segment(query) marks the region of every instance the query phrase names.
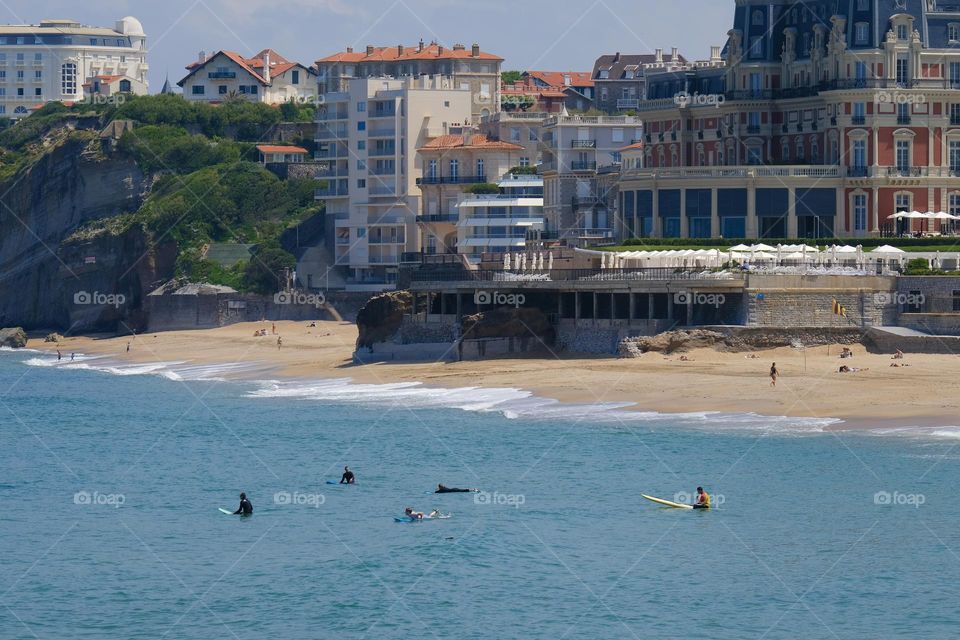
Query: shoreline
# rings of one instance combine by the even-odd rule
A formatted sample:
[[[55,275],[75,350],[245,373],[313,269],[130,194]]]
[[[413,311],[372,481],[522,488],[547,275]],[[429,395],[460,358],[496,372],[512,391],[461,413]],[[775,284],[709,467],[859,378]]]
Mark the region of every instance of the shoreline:
[[[465,362],[352,364],[356,328],[352,323],[318,322],[314,328],[303,322],[261,322],[233,325],[216,329],[169,332],[128,337],[82,336],[67,338],[58,346],[66,361],[72,352],[105,357],[126,365],[181,362],[190,367],[240,365],[232,379],[249,379],[243,371],[267,372],[285,381],[327,381],[350,378],[354,384],[384,385],[417,382],[427,389],[455,389],[518,390],[568,405],[622,404],[622,410],[671,414],[716,413],[727,415],[747,414],[769,418],[836,419],[829,430],[918,428],[923,429],[960,425],[960,399],[943,393],[943,382],[960,373],[960,357],[949,355],[908,354],[904,360],[895,362],[886,355],[869,354],[862,346],[853,345],[854,359],[838,359],[839,346],[805,349],[780,348],[748,354],[701,349],[669,356],[653,352],[636,359],[619,359],[613,356],[539,355]],[[58,345],[31,338],[26,348],[55,355]],[[767,371],[774,360],[783,375],[776,388],[771,388]],[[836,374],[839,364],[862,368],[860,373]],[[266,337],[253,337],[255,329],[267,328]],[[892,369],[891,363],[910,365]]]

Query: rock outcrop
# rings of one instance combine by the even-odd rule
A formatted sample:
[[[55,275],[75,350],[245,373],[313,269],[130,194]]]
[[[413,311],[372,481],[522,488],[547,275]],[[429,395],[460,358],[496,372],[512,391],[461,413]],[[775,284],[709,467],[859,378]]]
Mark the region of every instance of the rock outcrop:
[[[682,353],[692,349],[713,348],[720,351],[741,352],[788,347],[798,348],[837,344],[850,345],[860,343],[863,337],[858,328],[776,328],[754,327],[730,327],[722,332],[696,329],[671,331],[648,337],[634,337],[621,340],[618,346],[618,356],[624,358],[641,357],[645,352]]]
[[[386,342],[391,339],[401,328],[404,316],[412,310],[412,294],[408,291],[394,291],[385,293],[372,297],[357,314],[358,336],[356,346],[358,350],[364,348],[372,348],[374,344]]]
[[[545,314],[540,310],[535,308],[514,308],[506,307],[463,317],[462,323],[462,335],[464,339],[497,338],[538,338],[548,345],[554,343],[556,338],[555,330]]]
[[[619,344],[618,354],[622,357],[637,357],[647,352],[672,353],[689,351],[690,349],[714,347],[725,342],[726,336],[718,332],[703,330],[682,330],[662,333],[655,336],[625,339]]]
[[[58,343],[63,341],[64,337],[58,333],[54,332],[47,335],[44,339],[44,343]]]
[[[0,329],[0,346],[11,348],[24,348],[27,343],[27,336],[23,329],[19,327],[15,328],[10,328]]]

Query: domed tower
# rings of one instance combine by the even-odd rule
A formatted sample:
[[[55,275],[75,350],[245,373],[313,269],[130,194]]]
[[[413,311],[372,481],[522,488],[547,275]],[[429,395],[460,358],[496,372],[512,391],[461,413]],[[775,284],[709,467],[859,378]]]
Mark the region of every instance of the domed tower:
[[[138,64],[131,66],[129,74],[136,79],[146,85],[148,84],[147,77],[148,66],[146,58],[147,54],[147,36],[141,23],[136,17],[128,16],[116,21],[115,30],[119,33],[129,38],[131,48],[140,53],[139,56]]]

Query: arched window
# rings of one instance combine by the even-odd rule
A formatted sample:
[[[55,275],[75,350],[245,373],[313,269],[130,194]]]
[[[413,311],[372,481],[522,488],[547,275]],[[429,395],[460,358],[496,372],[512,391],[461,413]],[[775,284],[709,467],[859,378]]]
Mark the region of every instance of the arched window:
[[[119,82],[119,91],[125,93],[129,93],[132,91],[131,84],[129,80],[124,79]]]
[[[752,22],[753,26],[763,26],[765,22],[765,18],[763,10],[758,9],[753,12],[752,17]]]
[[[16,108],[14,112],[14,113],[18,115],[24,115],[28,113],[28,109],[22,105],[17,107]]]

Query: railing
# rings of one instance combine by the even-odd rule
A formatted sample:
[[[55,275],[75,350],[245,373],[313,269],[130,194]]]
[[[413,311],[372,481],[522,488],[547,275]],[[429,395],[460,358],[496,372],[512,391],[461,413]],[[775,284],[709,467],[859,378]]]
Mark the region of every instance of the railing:
[[[574,233],[577,237],[585,239],[613,239],[615,232],[611,229],[574,229]]]
[[[572,200],[572,204],[574,208],[594,206],[597,205],[607,206],[607,201],[604,197],[596,195],[591,195],[589,196],[574,196]]]
[[[395,110],[376,110],[368,114],[370,118],[382,118],[395,117],[397,114]]]
[[[319,198],[336,197],[348,197],[348,188],[344,187],[330,187],[326,188],[315,189],[315,197]]]
[[[348,135],[346,127],[342,127],[332,128],[321,125],[319,125],[316,140],[345,139],[349,136]]]
[[[324,160],[343,159],[348,157],[348,153],[346,150],[342,150],[338,148],[334,148],[323,151],[317,151],[313,158],[320,160]]]
[[[578,171],[595,171],[597,167],[597,163],[594,161],[575,161],[570,163],[571,171],[577,172]]]
[[[748,134],[759,134],[762,128],[758,125],[750,125],[746,127],[746,130]]]
[[[571,148],[596,148],[597,144],[595,140],[571,140]]]
[[[633,177],[642,177],[676,179],[697,178],[745,178],[750,177],[763,178],[770,177],[781,178],[788,177],[839,178],[841,174],[840,167],[833,165],[757,166],[742,166],[669,168],[653,169],[645,168],[627,171],[626,175]]]
[[[369,187],[368,190],[369,195],[374,196],[392,196],[397,195],[398,191],[396,185],[388,185],[384,186],[377,186]]]
[[[926,167],[910,167],[903,166],[899,167],[886,167],[886,177],[920,177],[930,175]]]
[[[418,223],[429,223],[450,222],[454,223],[459,221],[459,214],[453,213],[447,213],[445,214],[433,214],[419,215],[416,219]]]
[[[853,116],[851,120],[853,125],[865,125],[866,121],[866,117],[864,116]]]
[[[459,184],[478,184],[487,182],[486,176],[431,176],[416,179],[416,184],[421,185]]]
[[[555,115],[546,119],[543,126],[547,127],[560,124],[569,125],[598,124],[596,125],[633,125],[642,123],[639,118],[632,116],[593,116],[571,115],[564,116],[560,115]]]
[[[375,148],[368,151],[368,156],[373,157],[377,157],[392,156],[396,155],[396,150],[395,146],[390,148]]]
[[[237,74],[233,71],[224,71],[222,72],[208,72],[208,79],[235,79]]]
[[[397,174],[397,167],[375,167],[369,170],[370,175],[379,176],[393,176]]]
[[[394,137],[396,134],[396,127],[380,127],[378,128],[373,128],[369,129],[367,133],[368,137]]]
[[[317,122],[324,122],[346,120],[348,119],[348,115],[346,111],[334,111],[332,112],[327,112],[323,113],[318,117]]]
[[[869,177],[871,174],[871,167],[864,167],[854,166],[852,167],[847,167],[847,173],[848,177]]]
[[[517,272],[516,275],[535,274],[545,275],[551,282],[648,280],[657,281],[703,280],[704,269],[652,268],[630,268],[626,269],[572,269]],[[441,282],[497,282],[505,288],[522,288],[531,283],[521,280],[508,280],[504,275],[511,272],[488,270],[468,271],[464,270],[418,269],[411,272],[411,281],[424,283]],[[728,273],[721,279],[714,279],[718,282],[732,282],[738,284],[746,280],[743,274]]]
[[[898,115],[897,119],[897,123],[900,125],[910,125],[911,123],[911,117],[909,116]]]
[[[638,108],[640,100],[636,99],[618,99],[616,104],[618,109],[634,109]]]

